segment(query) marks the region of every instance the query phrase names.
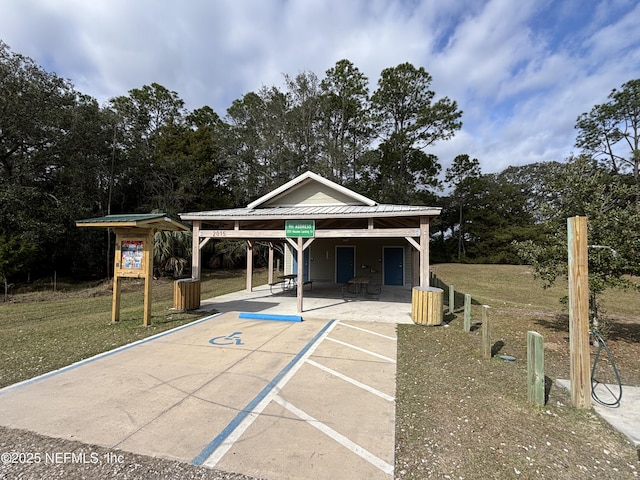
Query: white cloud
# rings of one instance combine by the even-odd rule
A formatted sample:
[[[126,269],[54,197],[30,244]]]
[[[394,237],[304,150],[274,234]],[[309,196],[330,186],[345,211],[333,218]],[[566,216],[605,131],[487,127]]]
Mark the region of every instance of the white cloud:
[[[367,0],[192,0],[186,3],[173,0],[7,0],[0,18],[1,38],[15,51],[31,57],[44,67],[72,80],[79,90],[103,101],[155,81],[178,93],[191,109],[208,104],[222,116],[233,100],[264,85],[283,85],[282,73],[294,74],[307,69],[320,77],[340,59],[349,58],[369,79],[374,89],[381,70],[408,61],[432,73],[435,93],[456,100],[463,111],[463,129],[454,139],[434,146],[444,168],[461,152],[479,158],[485,172],[499,171],[509,165],[565,158],[573,149],[576,116],[605,100],[610,90],[640,75],[640,5],[631,0],[602,0],[598,2],[534,0],[460,0],[443,2]]]

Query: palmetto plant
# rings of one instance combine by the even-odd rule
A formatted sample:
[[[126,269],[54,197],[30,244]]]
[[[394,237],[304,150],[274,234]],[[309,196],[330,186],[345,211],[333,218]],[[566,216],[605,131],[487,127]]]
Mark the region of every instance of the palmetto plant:
[[[182,232],[160,231],[155,233],[154,242],[154,268],[159,275],[169,274],[176,278],[182,276],[185,267],[189,262],[191,256],[192,240],[191,232]]]

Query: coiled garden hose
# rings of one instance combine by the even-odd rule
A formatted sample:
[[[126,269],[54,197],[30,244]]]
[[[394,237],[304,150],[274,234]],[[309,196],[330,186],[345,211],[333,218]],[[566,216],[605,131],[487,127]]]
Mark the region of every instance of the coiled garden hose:
[[[622,385],[618,369],[612,354],[604,339],[597,330],[591,330],[591,335],[593,335],[598,344],[598,345],[591,372],[591,382],[592,384],[591,393],[593,400],[605,406],[611,407],[615,407],[619,406],[622,396]],[[596,392],[596,386],[601,383],[595,379],[595,374],[600,355],[603,348],[605,349],[609,362],[611,365],[616,378],[619,394],[616,395],[607,387],[615,401],[612,402],[606,402],[599,398]]]

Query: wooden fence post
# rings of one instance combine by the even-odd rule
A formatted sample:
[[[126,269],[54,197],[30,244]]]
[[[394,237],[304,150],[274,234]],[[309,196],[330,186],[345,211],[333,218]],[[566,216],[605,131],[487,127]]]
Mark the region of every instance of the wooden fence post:
[[[449,313],[453,315],[455,308],[455,290],[453,285],[449,285]]]
[[[482,342],[483,358],[491,358],[491,330],[490,321],[488,317],[488,312],[489,306],[483,304],[482,313]]]
[[[528,397],[529,401],[543,407],[545,401],[545,388],[544,365],[544,345],[543,338],[538,332],[528,331],[527,336],[527,381]]]
[[[471,295],[469,294],[465,294],[464,313],[464,331],[466,332],[470,332],[471,324]]]
[[[569,324],[571,397],[574,408],[591,408],[591,396],[589,334],[589,318],[588,253],[587,230],[587,217],[577,217],[568,218],[568,265],[569,287]]]

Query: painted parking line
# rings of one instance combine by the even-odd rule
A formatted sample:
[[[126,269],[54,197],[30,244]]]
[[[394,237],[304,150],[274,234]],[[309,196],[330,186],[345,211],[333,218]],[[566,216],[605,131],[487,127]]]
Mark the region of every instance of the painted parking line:
[[[349,343],[345,342],[329,337],[327,337],[327,340],[331,341],[336,343],[358,351],[368,354],[377,358],[379,358],[394,364],[396,363],[395,359],[390,358],[372,351],[365,349]]]
[[[394,341],[398,340],[396,339],[398,338],[386,335],[363,328],[348,324],[349,323],[341,323],[341,325],[352,329],[368,333],[377,336],[388,339]]]
[[[236,416],[219,435],[214,438],[190,463],[196,465],[203,465],[211,468],[215,467],[220,460],[233,446],[275,396],[288,382],[331,331],[339,322],[332,320],[324,326],[272,381],[268,383],[258,395],[242,410]]]
[[[343,342],[395,359],[394,326],[311,319],[301,323],[239,321],[236,313],[212,315],[177,329],[161,333],[29,381],[0,391],[1,425],[36,431],[49,436],[76,439],[87,444],[105,445],[127,451],[183,461],[259,477],[280,478],[336,478],[389,480],[388,465],[393,465],[395,364],[345,347]],[[275,395],[287,401],[290,410],[274,400]],[[314,423],[325,424],[321,429],[300,418],[299,414]],[[342,344],[326,341],[328,337],[341,340]],[[368,460],[353,453],[361,452]]]
[[[346,437],[290,403],[286,401],[276,394],[273,400],[301,419],[331,438],[340,444],[379,469],[388,475],[392,475],[394,470],[393,466],[352,441]]]
[[[306,363],[316,367],[330,374],[347,382],[379,397],[391,402],[395,401],[395,397],[389,395],[376,389],[339,372],[318,363],[313,360],[308,359]]]
[[[241,438],[271,403],[281,406],[308,425],[313,427],[343,448],[359,457],[385,475],[392,475],[394,468],[391,462],[382,458],[358,442],[354,442],[346,432],[340,433],[323,420],[324,413],[319,418],[317,413],[312,415],[282,397],[282,393],[284,388],[303,365],[307,364],[362,390],[364,394],[372,394],[391,404],[395,401],[394,397],[334,369],[328,367],[310,358],[325,340],[331,340],[338,344],[373,356],[395,365],[394,359],[343,341],[333,339],[329,335],[337,332],[333,327],[344,326],[395,342],[396,338],[366,329],[350,325],[333,320],[322,328],[289,363],[236,417],[191,463],[211,468],[217,467],[221,464],[224,468],[229,466],[223,458],[231,451],[238,453],[234,448]]]

